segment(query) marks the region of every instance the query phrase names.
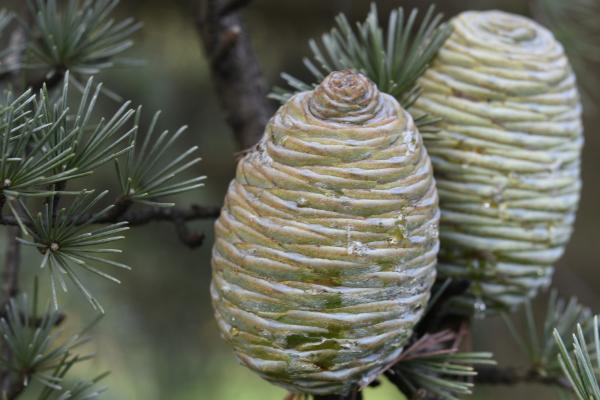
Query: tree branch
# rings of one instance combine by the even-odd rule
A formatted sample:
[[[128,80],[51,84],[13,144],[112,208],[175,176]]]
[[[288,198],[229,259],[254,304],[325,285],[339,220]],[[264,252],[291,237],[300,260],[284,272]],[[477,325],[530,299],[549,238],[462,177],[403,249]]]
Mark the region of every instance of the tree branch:
[[[19,272],[21,260],[21,251],[18,239],[20,235],[20,231],[18,227],[11,227],[5,231],[7,236],[6,245],[6,251],[4,263],[2,271],[2,281],[0,291],[0,312],[4,313],[11,299],[16,296],[19,290]],[[20,79],[21,66],[23,54],[26,45],[27,37],[26,31],[23,26],[17,26],[11,34],[9,45],[10,50],[3,61],[4,64],[9,66],[9,75],[4,78],[11,78],[13,88],[17,91],[22,90]],[[0,380],[1,394],[2,398],[11,400],[17,398],[24,389],[23,380],[18,377],[15,380],[8,368],[4,367],[0,371]],[[0,346],[0,354],[4,360],[10,360],[12,356],[9,346],[3,342]],[[4,194],[0,192],[0,216],[6,201]]]
[[[177,221],[186,222],[205,219],[214,219],[218,217],[220,213],[220,207],[216,206],[202,206],[193,204],[187,209],[172,207],[173,208],[153,207],[148,206],[137,209],[133,209],[121,214],[107,214],[107,216],[100,218],[95,221],[96,224],[108,224],[122,222],[128,222],[130,226],[139,226],[154,222],[162,221],[167,222],[175,222]],[[0,219],[0,225],[13,226],[18,226],[17,220],[12,216],[5,216]],[[82,224],[91,218],[91,214],[82,217],[77,224]],[[25,226],[31,223],[26,219],[22,219]]]
[[[477,367],[477,375],[475,378],[475,384],[492,385],[506,385],[529,384],[540,384],[559,387],[571,391],[571,387],[567,380],[562,377],[552,376],[544,376],[534,369],[522,370],[512,367],[484,366]]]
[[[120,222],[119,220],[131,207],[134,203],[128,198],[124,196],[117,198],[112,207],[103,218],[108,223]]]
[[[226,115],[226,120],[231,127],[238,145],[242,149],[246,149],[256,144],[262,136],[264,129],[273,110],[267,98],[267,87],[249,38],[244,29],[238,10],[251,1],[245,0],[231,0],[228,4],[221,0],[197,0],[197,27],[203,43],[205,52],[209,60],[216,91]]]
[[[460,315],[449,312],[448,307],[449,302],[455,297],[462,295],[469,289],[470,282],[466,280],[452,280],[446,287],[436,302],[430,305],[430,309],[424,315],[415,328],[414,333],[415,337],[421,337],[429,333],[433,333],[448,329],[458,334],[464,325],[464,323],[469,321],[468,317],[464,315]]]
[[[122,221],[127,221],[130,226],[137,226],[156,221],[167,221],[172,223],[175,227],[179,240],[191,249],[201,246],[206,236],[202,233],[194,232],[189,229],[186,223],[190,221],[204,219],[213,219],[218,217],[220,212],[220,207],[210,207],[194,205],[187,209],[152,207],[148,207],[138,210],[129,210],[131,203],[125,200],[121,202],[117,201],[117,211],[97,221],[99,223],[114,223]]]
[[[49,76],[43,76],[39,78],[30,80],[26,83],[26,87],[32,89],[35,93],[42,89],[44,85],[49,90],[55,87],[62,82],[64,77],[65,77],[66,69],[62,68],[59,68],[54,71],[53,70]]]
[[[133,209],[126,212],[117,218],[110,219],[108,218],[102,218],[97,221],[99,223],[114,223],[122,221],[127,221],[130,226],[138,226],[147,224],[154,221],[183,222],[187,222],[195,220],[208,219],[213,219],[218,217],[220,212],[220,207],[214,206],[201,206],[195,204],[186,209],[176,208],[150,207],[146,207],[139,209]]]
[[[130,207],[132,203],[118,200],[114,209],[112,209],[117,211],[107,213],[104,217],[100,218],[95,221],[96,224],[109,224],[121,222],[128,222],[129,226],[141,226],[153,222],[171,222],[175,227],[180,241],[190,248],[195,248],[200,246],[203,242],[204,234],[190,231],[186,224],[191,221],[217,218],[220,213],[220,207],[214,206],[208,206],[192,205],[188,208],[184,209],[180,208],[170,208],[145,206],[137,209]],[[0,225],[13,226],[18,226],[17,220],[12,216],[7,215],[0,218]],[[88,214],[80,218],[76,223],[83,224],[90,220],[92,214]],[[26,225],[30,225],[30,221],[26,220],[22,222]]]

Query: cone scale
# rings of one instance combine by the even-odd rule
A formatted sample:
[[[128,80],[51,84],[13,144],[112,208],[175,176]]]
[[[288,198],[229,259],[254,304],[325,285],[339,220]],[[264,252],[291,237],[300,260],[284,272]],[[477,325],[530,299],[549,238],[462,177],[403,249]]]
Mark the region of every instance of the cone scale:
[[[440,231],[441,245],[439,275],[471,280],[470,294],[461,300],[464,306],[481,310],[487,307],[511,308],[534,296],[537,291],[550,283],[554,264],[562,254],[571,234],[580,192],[580,157],[583,141],[580,104],[574,75],[561,46],[549,31],[527,18],[497,11],[464,12],[452,20],[453,33],[441,49],[431,67],[419,81],[424,92],[414,108],[442,118],[441,131],[425,137],[425,143],[433,161],[442,212]]]
[[[398,356],[425,308],[435,276],[436,255],[439,247],[437,195],[430,161],[411,117],[392,97],[379,92],[376,86],[362,75],[349,71],[333,72],[313,91],[299,93],[282,106],[270,121],[261,142],[239,162],[235,179],[230,183],[222,213],[215,226],[216,239],[212,257],[213,277],[211,291],[217,321],[223,337],[232,345],[239,360],[264,378],[294,392],[318,394],[343,393],[374,378]]]

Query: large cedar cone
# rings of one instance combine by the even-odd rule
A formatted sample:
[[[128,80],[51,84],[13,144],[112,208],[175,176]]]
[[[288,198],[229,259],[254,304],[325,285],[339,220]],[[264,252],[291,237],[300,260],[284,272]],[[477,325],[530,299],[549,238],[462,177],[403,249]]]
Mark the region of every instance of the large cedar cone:
[[[314,91],[297,94],[281,107],[269,123],[261,142],[239,162],[235,179],[230,183],[222,213],[215,226],[216,238],[212,261],[213,270],[212,295],[217,320],[223,336],[232,345],[241,362],[267,379],[292,391],[316,394],[345,393],[355,386],[364,384],[383,370],[398,356],[425,308],[435,276],[439,215],[436,190],[429,158],[411,116],[390,96],[379,92],[376,86],[362,75],[348,71],[331,73]]]
[[[562,47],[548,30],[527,18],[497,11],[465,12],[452,19],[453,33],[439,52],[433,64],[419,82],[425,91],[414,108],[442,118],[441,131],[425,137],[425,143],[433,162],[442,212],[440,231],[441,245],[439,275],[471,280],[471,294],[461,302],[470,308],[496,307],[511,308],[534,296],[538,289],[549,284],[555,263],[562,254],[571,234],[580,192],[580,158],[583,141],[580,103],[574,75]]]

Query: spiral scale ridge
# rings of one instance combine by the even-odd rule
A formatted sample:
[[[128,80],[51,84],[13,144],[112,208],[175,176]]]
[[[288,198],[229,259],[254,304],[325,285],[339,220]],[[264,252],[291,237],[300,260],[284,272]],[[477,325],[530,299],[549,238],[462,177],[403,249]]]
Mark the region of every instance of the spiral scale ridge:
[[[472,280],[471,293],[464,303],[481,310],[484,305],[495,307],[512,307],[535,295],[538,289],[549,284],[555,263],[562,254],[571,234],[580,192],[580,157],[583,141],[580,103],[574,75],[562,48],[549,31],[527,18],[497,11],[462,13],[452,21],[454,32],[442,48],[433,64],[419,81],[425,91],[414,108],[442,118],[441,132],[424,137],[425,143],[433,162],[442,212],[440,231],[441,245],[439,275]]]
[[[391,96],[380,93],[371,81],[357,73],[343,71],[330,74],[314,91],[297,94],[281,107],[271,120],[260,143],[239,162],[235,179],[230,183],[222,213],[215,226],[216,240],[213,250],[213,277],[211,290],[216,317],[223,337],[232,345],[240,361],[266,379],[292,391],[315,394],[346,393],[355,385],[365,384],[397,358],[425,308],[435,276],[439,213],[431,163],[412,119]]]

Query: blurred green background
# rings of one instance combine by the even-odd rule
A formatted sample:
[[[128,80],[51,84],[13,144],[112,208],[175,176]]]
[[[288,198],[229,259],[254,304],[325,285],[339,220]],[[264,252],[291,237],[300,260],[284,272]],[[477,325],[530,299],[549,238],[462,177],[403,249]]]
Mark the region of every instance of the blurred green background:
[[[92,278],[88,281],[106,309],[106,316],[97,328],[90,349],[99,355],[76,371],[84,377],[109,369],[113,372],[104,382],[108,389],[103,398],[117,400],[150,400],[161,399],[259,400],[283,399],[285,392],[263,381],[238,364],[229,348],[221,340],[213,319],[209,296],[212,221],[197,222],[194,227],[207,235],[204,247],[193,251],[179,243],[171,225],[157,223],[132,230],[121,247],[125,250],[122,260],[134,267],[132,272],[118,274],[124,282],[118,286]],[[195,171],[208,177],[205,188],[179,198],[179,206],[191,203],[219,205],[234,171],[236,150],[229,128],[224,123],[196,30],[193,8],[189,1],[122,0],[118,12],[121,17],[132,16],[145,24],[136,37],[136,46],[126,55],[145,60],[143,67],[111,70],[99,78],[123,97],[144,106],[147,118],[154,110],[163,109],[162,128],[174,129],[185,124],[191,126],[180,148],[198,145],[204,160]],[[301,1],[255,0],[246,9],[244,16],[269,85],[282,84],[278,73],[285,71],[308,79],[300,59],[308,53],[307,40],[329,29],[337,12],[345,12],[351,20],[364,19],[370,0],[305,0]],[[586,103],[586,142],[583,170],[584,188],[575,234],[567,251],[557,268],[555,285],[563,295],[576,295],[596,311],[600,309],[600,275],[596,252],[599,246],[600,203],[599,168],[600,138],[593,129],[600,124],[597,104]],[[475,350],[495,350],[498,361],[517,365],[524,363],[524,356],[518,353],[500,320],[476,321],[473,337]],[[439,0],[437,6],[449,17],[467,9],[501,9],[527,15],[531,13],[528,2],[520,0]],[[494,399],[557,398],[553,391],[539,387],[518,386],[509,388],[477,388],[475,399]],[[95,316],[83,297],[74,292],[62,299],[68,314],[64,334],[72,332]],[[28,289],[39,262],[36,254],[27,252],[22,275],[23,288]],[[431,1],[378,1],[381,15],[386,17],[388,9],[398,6],[426,8]],[[85,186],[99,188],[114,187],[114,172],[108,169],[98,173]],[[367,391],[366,399],[402,399],[392,386],[384,384],[382,388]],[[117,104],[105,98],[101,106],[106,110],[114,109]],[[22,0],[1,0],[0,6],[13,7]],[[586,86],[586,76],[579,76],[580,84]]]

